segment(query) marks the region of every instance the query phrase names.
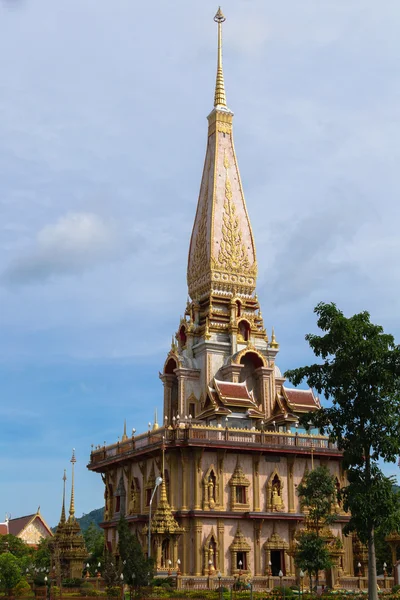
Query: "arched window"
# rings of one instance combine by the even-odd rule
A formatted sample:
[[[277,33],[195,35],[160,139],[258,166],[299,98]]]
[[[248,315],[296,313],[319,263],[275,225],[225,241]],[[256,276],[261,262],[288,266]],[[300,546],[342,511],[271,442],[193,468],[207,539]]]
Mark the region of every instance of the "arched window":
[[[240,382],[245,382],[248,390],[253,392],[254,398],[257,402],[260,396],[258,388],[258,379],[255,373],[256,370],[264,365],[261,357],[257,353],[253,352],[248,352],[244,354],[240,360],[240,364],[242,364],[244,368],[241,370],[240,377]]]
[[[180,347],[183,348],[186,346],[187,339],[186,330],[184,325],[182,325],[179,331],[179,339]]]
[[[168,420],[172,425],[172,419],[177,416],[178,412],[178,378],[174,372],[178,367],[176,360],[171,356],[165,365],[164,374],[169,376],[166,385],[169,392],[169,409]]]
[[[250,330],[251,332],[250,324],[245,320],[240,320],[238,324],[238,338],[239,340],[248,341],[250,338]]]

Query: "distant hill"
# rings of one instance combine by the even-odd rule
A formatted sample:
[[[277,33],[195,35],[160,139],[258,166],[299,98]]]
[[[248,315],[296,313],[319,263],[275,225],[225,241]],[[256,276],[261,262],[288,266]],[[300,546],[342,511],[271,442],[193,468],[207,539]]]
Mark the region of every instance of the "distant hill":
[[[99,525],[104,519],[104,508],[99,508],[93,510],[90,512],[77,519],[83,532],[86,531],[90,524],[90,523],[94,522],[96,526],[100,529]]]

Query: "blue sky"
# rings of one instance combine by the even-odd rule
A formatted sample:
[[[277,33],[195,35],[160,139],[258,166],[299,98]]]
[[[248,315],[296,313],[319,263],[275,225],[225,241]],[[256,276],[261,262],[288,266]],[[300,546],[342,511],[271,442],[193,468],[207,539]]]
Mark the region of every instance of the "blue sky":
[[[76,501],[78,515],[103,504],[101,478],[85,470],[92,444],[116,441],[126,417],[128,428],[144,429],[162,403],[162,388],[158,375],[186,302],[186,259],[201,177],[206,139],[206,116],[212,107],[216,57],[215,3],[208,0],[141,3],[123,0],[0,0],[0,416],[2,424],[0,471],[0,516],[8,511],[14,516],[35,512],[38,505],[51,526],[59,519],[63,471],[75,446],[78,459]],[[318,301],[335,301],[348,315],[364,309],[400,340],[399,292],[400,102],[399,35],[400,3],[396,0],[303,0],[232,0],[225,6],[224,63],[228,104],[235,113],[235,141],[247,204],[255,236],[259,270],[258,293],[268,331],[273,324],[281,347],[277,362],[282,370],[306,363],[311,357],[303,336],[316,327],[312,309]],[[386,472],[398,474],[394,464]]]

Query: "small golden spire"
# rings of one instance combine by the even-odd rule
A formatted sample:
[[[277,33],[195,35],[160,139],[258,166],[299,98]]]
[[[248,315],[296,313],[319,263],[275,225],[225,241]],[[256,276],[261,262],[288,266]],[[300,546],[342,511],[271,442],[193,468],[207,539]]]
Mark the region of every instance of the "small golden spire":
[[[72,457],[70,461],[72,465],[72,469],[71,488],[71,496],[69,514],[69,520],[73,520],[75,517],[75,513],[74,492],[74,466],[76,462],[75,453],[75,449],[73,449]]]
[[[222,62],[222,24],[226,19],[222,12],[221,7],[219,7],[217,12],[213,20],[218,23],[218,49],[217,70],[216,83],[214,101],[214,106],[216,107],[220,106],[227,107],[226,100],[224,81],[223,69]]]
[[[275,349],[279,348],[279,345],[276,339],[275,335],[274,328],[272,328],[271,338],[270,347]]]
[[[122,441],[126,441],[128,438],[126,431],[126,419],[124,419],[124,428],[123,432]]]
[[[155,430],[159,428],[159,425],[157,421],[158,421],[157,414],[157,409],[155,409],[154,419],[153,430]]]
[[[63,482],[63,494],[62,509],[61,513],[60,524],[64,524],[66,520],[65,511],[65,502],[66,482],[66,478],[67,480],[66,473],[66,469],[64,469]]]
[[[161,476],[162,480],[161,487],[160,500],[160,504],[164,503],[165,504],[168,502],[166,490],[165,475],[165,449],[164,438],[163,436],[163,441],[161,449],[162,451],[162,469]]]

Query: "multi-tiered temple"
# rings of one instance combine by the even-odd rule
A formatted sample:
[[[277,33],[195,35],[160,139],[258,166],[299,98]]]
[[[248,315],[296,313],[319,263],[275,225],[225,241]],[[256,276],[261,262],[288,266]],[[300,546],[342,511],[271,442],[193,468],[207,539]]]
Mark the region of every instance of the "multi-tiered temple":
[[[254,239],[244,197],[232,135],[233,112],[227,107],[222,66],[222,11],[218,10],[215,20],[218,25],[218,60],[214,107],[208,117],[207,148],[197,208],[190,245],[187,274],[189,299],[160,376],[164,386],[164,407],[163,422],[141,435],[123,436],[122,441],[110,446],[97,447],[91,454],[89,468],[102,474],[105,485],[104,529],[109,548],[117,554],[117,524],[120,514],[124,514],[146,548],[150,499],[158,476],[163,477],[151,526],[151,554],[156,560],[158,570],[180,569],[182,579],[214,576],[219,570],[223,577],[247,573],[260,578],[278,575],[280,569],[288,579],[296,577],[291,549],[296,531],[304,521],[296,490],[305,473],[316,465],[326,465],[336,478],[338,488],[343,482],[340,452],[324,437],[306,433],[298,428],[299,415],[319,408],[319,402],[312,392],[288,388],[275,361],[279,348],[273,330],[268,338],[256,292],[257,263]],[[335,565],[328,577],[332,585],[341,577],[355,574],[352,540],[341,535],[346,517],[337,506],[339,517],[332,529],[331,536]]]

